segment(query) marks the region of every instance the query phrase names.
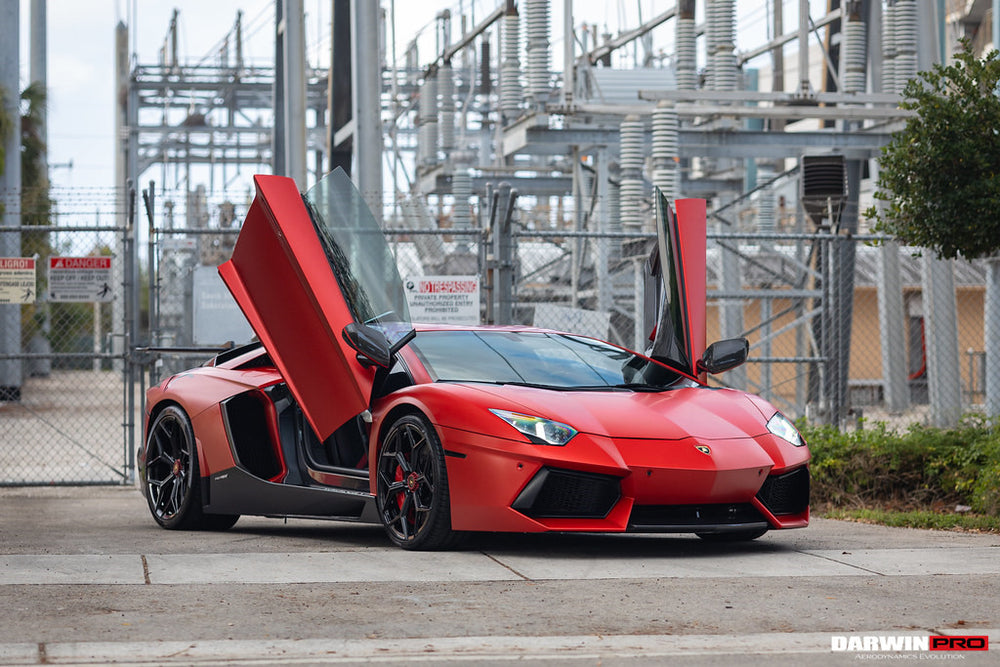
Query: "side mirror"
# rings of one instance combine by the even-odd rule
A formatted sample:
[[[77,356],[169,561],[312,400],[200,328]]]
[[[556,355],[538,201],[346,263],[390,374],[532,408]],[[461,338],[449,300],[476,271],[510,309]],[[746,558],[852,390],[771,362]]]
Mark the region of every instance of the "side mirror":
[[[342,337],[348,345],[358,353],[359,361],[365,362],[384,368],[388,368],[391,362],[392,355],[389,343],[382,331],[367,325],[355,323],[350,323],[342,330]]]
[[[723,372],[739,366],[747,360],[749,351],[749,344],[746,338],[734,338],[715,342],[708,346],[701,360],[697,361],[698,370],[714,374]]]

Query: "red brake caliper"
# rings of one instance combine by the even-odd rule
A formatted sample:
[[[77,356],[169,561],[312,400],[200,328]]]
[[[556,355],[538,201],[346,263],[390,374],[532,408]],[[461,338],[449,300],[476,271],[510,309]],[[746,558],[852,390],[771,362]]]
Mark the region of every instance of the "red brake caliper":
[[[415,495],[420,483],[420,477],[414,470],[405,479],[406,491]],[[402,467],[397,466],[395,474],[395,481],[399,482],[404,480]],[[400,492],[397,496],[397,504],[400,510],[405,502],[405,492]],[[409,514],[412,515],[416,508],[412,506]]]
[[[403,470],[398,464],[395,469],[394,480],[395,482],[399,482],[403,481]],[[397,493],[396,502],[399,510],[401,510],[404,503],[404,492],[401,491]]]

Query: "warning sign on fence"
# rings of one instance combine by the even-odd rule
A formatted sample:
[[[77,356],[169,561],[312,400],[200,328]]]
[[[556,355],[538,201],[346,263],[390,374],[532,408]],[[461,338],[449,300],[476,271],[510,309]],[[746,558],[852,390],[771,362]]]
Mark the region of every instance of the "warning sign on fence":
[[[406,296],[412,320],[417,322],[474,325],[480,322],[479,276],[424,276],[405,279]]]
[[[36,298],[36,285],[35,260],[31,258],[0,258],[0,304],[24,304],[33,303]]]
[[[87,257],[49,257],[48,290],[50,300],[60,302],[111,302],[114,298],[112,271],[112,258],[107,256],[91,256]]]

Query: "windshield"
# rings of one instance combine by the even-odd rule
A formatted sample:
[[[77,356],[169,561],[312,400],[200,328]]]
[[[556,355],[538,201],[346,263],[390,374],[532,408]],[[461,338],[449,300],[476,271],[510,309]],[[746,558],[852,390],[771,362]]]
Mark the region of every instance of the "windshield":
[[[664,389],[681,376],[664,366],[619,347],[593,339],[564,334],[531,332],[487,331],[430,331],[420,333],[411,345],[434,380],[528,385],[556,389],[604,389],[625,387],[633,389]]]
[[[356,322],[370,325],[383,331],[391,345],[395,345],[412,330],[405,297],[395,261],[385,241],[384,236],[367,205],[345,172],[338,168],[325,177],[306,193],[304,197],[331,267],[345,299]]]

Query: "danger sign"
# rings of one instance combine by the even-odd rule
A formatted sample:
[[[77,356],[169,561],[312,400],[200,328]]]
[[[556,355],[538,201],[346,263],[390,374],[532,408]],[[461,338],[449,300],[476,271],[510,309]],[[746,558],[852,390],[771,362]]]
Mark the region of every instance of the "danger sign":
[[[34,258],[0,258],[0,304],[22,304],[33,303],[36,298],[36,266]]]
[[[113,259],[107,256],[91,256],[89,257],[50,257],[48,271],[48,293],[51,301],[66,302],[111,302],[114,298],[112,273]]]

